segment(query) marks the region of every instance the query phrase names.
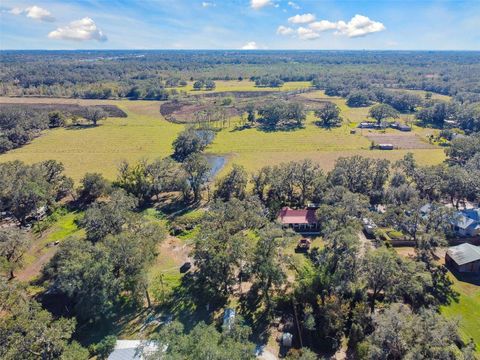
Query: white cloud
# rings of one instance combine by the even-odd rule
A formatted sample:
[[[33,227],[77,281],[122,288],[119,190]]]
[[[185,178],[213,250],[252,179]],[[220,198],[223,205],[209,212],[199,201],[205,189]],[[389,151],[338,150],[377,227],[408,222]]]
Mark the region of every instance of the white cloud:
[[[297,30],[298,37],[303,40],[311,40],[316,39],[321,36],[320,35],[314,31],[312,29],[303,27],[299,27]]]
[[[254,9],[259,9],[269,5],[272,5],[272,1],[270,0],[251,0],[250,2],[250,6]]]
[[[255,41],[249,41],[251,42],[247,42],[243,47],[242,45],[242,50],[254,50],[258,49],[258,46]]]
[[[277,34],[282,35],[290,35],[296,32],[295,31],[293,28],[292,28],[281,25],[277,28]]]
[[[211,7],[215,7],[216,5],[215,3],[211,2],[204,2],[206,1],[202,2],[202,7],[206,8]]]
[[[51,22],[55,21],[55,19],[49,11],[36,5],[29,7],[23,9],[18,7],[12,8],[9,12],[14,15],[21,15],[25,13],[26,17],[42,21]]]
[[[89,17],[85,17],[85,18],[78,20],[72,22],[66,26],[60,27],[53,31],[48,34],[48,37],[52,39],[62,40],[66,40],[83,41],[89,40],[106,41],[107,39],[106,35],[98,28],[93,20]]]
[[[345,35],[352,38],[364,36],[368,34],[377,32],[385,30],[387,28],[381,22],[377,22],[372,20],[365,16],[357,14],[347,23],[343,21],[337,21],[337,34]]]
[[[15,8],[12,8],[9,12],[14,15],[19,15],[23,13],[25,11],[22,9],[17,7],[13,7]]]
[[[387,28],[380,22],[374,21],[365,16],[357,14],[347,22],[342,20],[335,22],[327,20],[313,21],[316,17],[312,14],[304,14],[302,15],[297,15],[288,19],[289,23],[300,24],[308,24],[308,27],[303,27],[301,26],[295,30],[285,26],[279,26],[277,30],[277,34],[288,35],[295,31],[299,38],[303,40],[311,40],[320,37],[320,33],[327,31],[334,31],[334,35],[339,35],[346,36],[350,38],[365,36],[369,34],[379,32],[384,30]]]
[[[309,27],[313,30],[319,32],[327,31],[328,30],[333,30],[337,29],[337,23],[331,22],[327,20],[320,20],[322,21],[317,21],[309,24]]]
[[[288,22],[295,24],[302,24],[309,23],[315,20],[315,15],[314,15],[310,13],[306,13],[308,14],[304,14],[300,15],[298,14],[292,17],[288,18]]]
[[[288,5],[294,9],[298,9],[296,10],[300,9],[300,6],[294,2],[293,1],[289,1],[288,4]]]

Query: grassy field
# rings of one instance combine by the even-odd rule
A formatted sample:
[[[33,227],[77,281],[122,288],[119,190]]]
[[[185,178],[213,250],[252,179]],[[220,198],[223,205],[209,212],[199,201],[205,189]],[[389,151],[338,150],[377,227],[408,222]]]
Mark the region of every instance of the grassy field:
[[[208,153],[229,155],[232,163],[243,165],[247,170],[254,171],[266,165],[278,164],[287,161],[294,161],[309,158],[321,165],[323,169],[330,170],[338,158],[344,156],[360,155],[373,158],[385,158],[395,161],[401,158],[409,152],[413,152],[419,163],[423,165],[436,164],[442,162],[445,158],[444,150],[440,148],[430,149],[415,149],[388,151],[369,150],[371,142],[361,134],[364,130],[357,130],[355,135],[350,133],[353,127],[358,123],[365,120],[368,115],[369,108],[351,108],[346,105],[344,99],[335,97],[328,97],[321,90],[300,95],[312,99],[332,101],[340,107],[345,124],[341,127],[329,130],[320,128],[314,124],[315,120],[313,114],[309,114],[304,128],[292,131],[264,132],[254,128],[241,130],[236,130],[233,126],[219,132],[213,143],[208,149]],[[419,138],[424,138],[424,129],[418,129]],[[396,130],[391,131],[399,134]]]
[[[0,102],[31,103],[48,102],[77,103],[82,105],[103,104],[115,104],[128,114],[128,118],[109,118],[96,127],[76,128],[48,130],[29,144],[0,156],[0,162],[19,160],[29,163],[33,163],[49,159],[61,161],[65,166],[67,174],[77,181],[81,179],[86,172],[99,172],[111,180],[115,178],[118,165],[122,160],[135,161],[144,158],[150,159],[167,156],[172,153],[171,143],[184,126],[165,121],[159,113],[160,102],[154,101],[52,99],[21,98],[0,98]],[[213,143],[207,150],[208,153],[225,155],[230,160],[225,170],[233,163],[242,164],[249,172],[266,165],[309,158],[318,163],[326,170],[332,169],[336,158],[343,156],[360,155],[375,158],[387,158],[393,161],[400,159],[408,152],[412,151],[420,164],[437,164],[445,159],[443,148],[385,151],[369,150],[370,142],[358,130],[356,134],[349,134],[355,124],[366,119],[369,108],[348,108],[344,99],[328,97],[321,90],[300,95],[314,99],[334,101],[341,109],[346,124],[340,128],[329,130],[321,129],[315,125],[313,115],[309,114],[305,128],[293,131],[265,132],[256,129],[236,130],[233,125],[220,131]],[[226,87],[241,88],[237,85],[249,82],[224,82]],[[425,136],[423,129],[418,131],[419,136]]]
[[[115,178],[118,165],[122,160],[137,161],[142,158],[152,158],[168,156],[171,152],[171,145],[178,132],[182,130],[183,126],[170,123],[162,119],[159,113],[159,102],[127,101],[108,101],[117,105],[129,114],[129,118],[109,118],[96,127],[73,129],[60,129],[48,130],[41,136],[28,145],[14,150],[0,156],[0,161],[21,160],[27,163],[33,163],[49,159],[54,159],[62,162],[65,166],[68,175],[78,182],[86,172],[99,172],[111,179]]]
[[[427,91],[421,90],[416,90],[392,89],[395,91],[403,92],[407,92],[413,94],[419,95],[420,97],[425,98]],[[449,101],[451,100],[451,96],[439,94],[437,93],[431,93],[432,95],[431,99],[438,100]]]
[[[211,91],[202,90],[200,91],[193,89],[193,82],[188,82],[187,86],[183,87],[177,87],[176,90],[197,93],[220,92],[226,92],[249,91],[288,91],[307,88],[311,87],[311,82],[305,81],[285,82],[283,86],[279,87],[256,87],[254,82],[249,80],[237,81],[233,81],[217,80],[215,89]]]
[[[449,274],[454,283],[453,287],[459,294],[459,302],[454,302],[448,306],[442,307],[441,312],[448,317],[459,321],[460,332],[465,341],[468,341],[472,338],[477,345],[477,353],[480,354],[480,278],[477,277],[476,281],[467,282],[463,279],[457,279],[453,274]]]

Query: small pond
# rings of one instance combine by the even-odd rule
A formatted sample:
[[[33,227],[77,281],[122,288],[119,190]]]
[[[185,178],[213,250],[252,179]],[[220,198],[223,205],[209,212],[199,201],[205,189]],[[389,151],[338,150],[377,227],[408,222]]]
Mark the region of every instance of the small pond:
[[[222,170],[226,163],[226,157],[217,155],[206,155],[208,161],[211,167],[209,178],[211,180],[213,180],[218,173]]]

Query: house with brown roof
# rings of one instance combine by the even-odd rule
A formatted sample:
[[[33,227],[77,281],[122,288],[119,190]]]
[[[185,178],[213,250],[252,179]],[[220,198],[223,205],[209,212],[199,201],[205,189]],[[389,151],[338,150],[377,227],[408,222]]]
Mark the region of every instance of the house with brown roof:
[[[281,225],[285,228],[291,228],[296,231],[301,232],[318,232],[319,226],[317,218],[315,214],[316,209],[311,208],[303,209],[292,209],[288,207],[283,207],[278,215],[278,220]]]

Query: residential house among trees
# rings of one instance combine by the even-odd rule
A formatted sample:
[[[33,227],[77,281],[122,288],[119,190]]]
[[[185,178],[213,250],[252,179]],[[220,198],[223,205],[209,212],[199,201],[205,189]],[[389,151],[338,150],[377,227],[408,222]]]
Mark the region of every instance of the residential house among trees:
[[[288,207],[285,207],[280,210],[278,217],[278,220],[282,225],[285,228],[289,227],[299,232],[318,232],[318,221],[315,214],[316,209],[312,208],[295,210]]]
[[[445,260],[446,264],[450,266],[459,272],[473,272],[480,273],[480,247],[467,243],[465,243],[460,245],[451,247],[448,250],[445,256]]]
[[[464,237],[474,237],[480,235],[480,208],[476,208],[474,209],[467,209],[457,212],[456,216],[452,224],[454,232],[459,236]]]

